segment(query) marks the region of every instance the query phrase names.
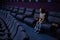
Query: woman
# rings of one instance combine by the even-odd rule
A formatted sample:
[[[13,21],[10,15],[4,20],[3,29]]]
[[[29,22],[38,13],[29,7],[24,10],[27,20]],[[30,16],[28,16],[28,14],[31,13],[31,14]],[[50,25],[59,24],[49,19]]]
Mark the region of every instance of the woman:
[[[44,10],[46,9],[40,8],[39,12],[40,10],[40,12],[38,20],[34,29],[35,29],[35,33],[36,31],[38,34],[41,29],[41,23],[46,23],[48,20],[47,16],[48,18],[48,13]]]

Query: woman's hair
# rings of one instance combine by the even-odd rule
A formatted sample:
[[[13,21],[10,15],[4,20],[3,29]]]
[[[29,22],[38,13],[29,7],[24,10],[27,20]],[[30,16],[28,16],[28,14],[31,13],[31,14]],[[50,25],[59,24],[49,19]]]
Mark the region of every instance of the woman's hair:
[[[38,10],[42,13],[43,13],[47,14],[45,16],[45,21],[48,22],[48,13],[44,8],[40,8],[40,10]]]
[[[41,13],[45,13],[46,11],[44,8],[40,8],[39,10]]]

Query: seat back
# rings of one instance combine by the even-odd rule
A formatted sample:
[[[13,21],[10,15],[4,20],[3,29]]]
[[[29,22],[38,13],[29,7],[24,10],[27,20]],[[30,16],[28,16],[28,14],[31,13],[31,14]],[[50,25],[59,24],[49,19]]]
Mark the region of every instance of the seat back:
[[[50,22],[55,22],[60,24],[60,18],[55,17],[51,16],[48,16],[49,23]]]

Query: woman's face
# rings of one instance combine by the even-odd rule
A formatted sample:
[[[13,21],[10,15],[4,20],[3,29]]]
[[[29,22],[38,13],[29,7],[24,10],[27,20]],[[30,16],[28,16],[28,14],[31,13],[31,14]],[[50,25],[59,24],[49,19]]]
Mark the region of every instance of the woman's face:
[[[41,12],[42,11],[41,7],[39,11]]]

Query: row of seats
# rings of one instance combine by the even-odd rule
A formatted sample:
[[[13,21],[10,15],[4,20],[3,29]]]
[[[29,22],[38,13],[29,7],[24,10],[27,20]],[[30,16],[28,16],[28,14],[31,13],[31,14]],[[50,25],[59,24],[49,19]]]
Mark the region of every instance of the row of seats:
[[[18,9],[17,7],[14,7],[14,6],[9,6],[9,8],[7,9],[5,8],[5,10],[10,11],[10,13],[13,16],[18,19],[23,21],[25,23],[30,25],[34,25],[34,23],[36,23],[37,18],[39,17],[39,11],[38,10],[30,9],[30,8],[28,9],[29,8],[19,7]],[[50,22],[46,24],[42,24],[42,29],[44,29],[44,31],[50,31],[50,28],[51,28],[51,24],[50,24],[51,22],[56,22],[60,24],[60,21],[59,20],[60,20],[60,18],[58,17],[59,16],[59,13],[56,13],[54,14],[54,12],[53,13],[49,12],[49,15],[48,15],[48,21]],[[57,29],[56,34],[59,34],[60,31],[60,28],[59,29]],[[13,11],[15,8],[17,8],[18,10],[15,11]],[[12,10],[9,10],[10,7],[12,8]],[[60,37],[59,35],[58,36]],[[19,10],[21,10],[19,11]],[[56,15],[58,15],[56,16]],[[7,6],[8,7],[8,6]],[[10,19],[9,19],[10,20]]]
[[[25,22],[29,24],[32,24],[35,23],[36,18],[38,18],[39,17],[39,11],[38,10],[35,10],[35,12],[33,12],[33,9],[28,9],[28,8],[25,9],[25,8],[22,7],[22,8],[20,7],[19,10],[17,10],[18,11],[20,10],[20,12],[17,13],[18,15],[16,15],[16,13],[11,13],[14,16],[16,15],[16,18],[20,19],[20,20],[23,20]],[[54,15],[56,16],[56,15],[59,16],[59,13],[57,13],[56,12],[55,13],[53,12],[53,13],[51,12],[49,13],[48,20],[49,20],[49,22],[56,22],[60,24],[60,21],[59,21],[60,19],[56,17],[53,17]],[[17,8],[18,9],[18,7],[15,6],[15,8]],[[11,6],[12,9],[14,6]],[[29,16],[29,17],[25,17],[25,16]],[[33,17],[32,17],[32,14],[33,14]],[[10,6],[7,6],[10,7]],[[28,13],[30,13],[28,14]],[[51,16],[51,15],[53,15]],[[8,8],[9,9],[9,8]],[[22,13],[21,13],[22,12]],[[31,12],[32,12],[32,13]],[[30,23],[29,23],[30,22]]]
[[[10,38],[8,30],[6,27],[6,26],[3,20],[0,18],[0,40],[11,40],[8,38]]]
[[[38,10],[35,10],[35,12],[33,12],[33,9],[29,9],[27,8],[27,9],[25,9],[20,7],[19,10],[16,10],[19,11],[19,12],[16,13],[11,13],[13,16],[16,16],[16,18],[20,19],[20,20],[24,20],[25,22],[28,22],[29,24],[31,23],[29,23],[30,22],[32,21],[32,24],[36,20],[36,18],[38,18],[39,17],[39,13]],[[49,22],[56,22],[60,24],[60,21],[59,21],[60,19],[56,17],[53,17],[53,15],[57,16],[56,15],[59,16],[59,13],[56,13],[55,14],[50,12],[48,17]],[[10,7],[14,9],[13,6]],[[18,7],[14,7],[18,9]],[[30,19],[31,21],[27,20]],[[32,14],[33,14],[33,17],[32,17]],[[29,16],[29,17],[26,17],[26,16]],[[10,9],[8,8],[9,6],[7,8]],[[34,20],[34,21],[31,20]],[[12,11],[14,11],[12,10]],[[28,13],[30,13],[28,14]],[[19,10],[20,10],[20,11]],[[25,10],[26,10],[26,11]],[[16,12],[16,11],[15,11]],[[32,13],[31,12],[32,12]],[[17,14],[17,15],[16,15]],[[52,15],[52,16],[51,16]],[[52,18],[52,19],[51,19]],[[29,22],[28,22],[29,21]]]
[[[11,40],[27,40],[25,39],[29,40],[29,36],[28,35],[25,31],[25,29],[21,26],[23,25],[12,16],[10,15],[9,11],[6,11],[3,13],[0,12],[1,13],[0,17],[3,18],[3,19],[7,25],[8,28],[10,32]],[[4,11],[4,10],[3,9],[3,11]],[[6,13],[7,12],[9,13]],[[20,37],[20,38],[19,39],[19,37]]]
[[[20,20],[23,20],[24,22],[27,23],[27,24],[32,25],[32,24],[36,24],[36,21],[39,16],[39,11],[38,10],[33,11],[33,9],[30,8],[29,10],[28,8],[23,8],[23,7],[14,7],[14,6],[11,6],[11,7],[13,10],[10,11],[13,11],[16,8],[16,9],[19,9],[15,11],[14,13],[11,13],[14,16]],[[56,12],[54,13],[54,12],[49,12],[48,20],[49,20],[49,22],[56,22],[60,24],[60,21],[59,21],[60,19],[59,18],[57,18],[59,16],[59,13],[56,13]],[[53,17],[54,19],[51,19]],[[8,9],[10,9],[8,8]],[[16,12],[16,11],[18,11]],[[31,19],[29,20],[29,19]],[[17,14],[16,14],[17,13]],[[29,14],[28,13],[29,13]],[[56,15],[57,15],[57,16]],[[55,17],[56,16],[56,17]],[[30,23],[29,22],[30,22]],[[34,25],[33,25],[34,26]]]

